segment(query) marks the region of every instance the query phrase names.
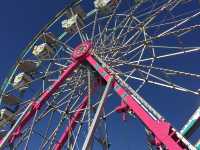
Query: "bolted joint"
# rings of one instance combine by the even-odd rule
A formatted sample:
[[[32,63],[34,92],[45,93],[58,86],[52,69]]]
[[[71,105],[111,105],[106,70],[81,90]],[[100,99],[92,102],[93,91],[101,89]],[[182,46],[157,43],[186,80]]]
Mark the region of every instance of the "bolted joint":
[[[78,45],[74,50],[72,54],[72,60],[75,61],[79,61],[84,59],[89,55],[91,50],[93,46],[93,45],[92,41],[88,41],[90,40],[86,41],[85,41]]]
[[[116,112],[121,113],[122,113],[122,120],[125,121],[126,121],[126,114],[129,110],[129,106],[128,105],[123,102],[125,101],[121,101],[120,107],[119,105],[115,110]]]
[[[129,106],[128,105],[123,102],[125,101],[122,101],[120,105],[121,106],[118,106],[115,110],[116,112],[121,113],[125,113],[129,111]]]

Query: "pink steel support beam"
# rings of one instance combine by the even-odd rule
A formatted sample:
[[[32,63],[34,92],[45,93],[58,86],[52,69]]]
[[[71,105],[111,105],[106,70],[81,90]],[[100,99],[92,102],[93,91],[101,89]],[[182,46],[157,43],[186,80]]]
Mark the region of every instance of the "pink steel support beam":
[[[174,132],[172,132],[172,127],[169,123],[162,120],[154,120],[144,109],[137,101],[137,100],[132,97],[129,93],[129,92],[124,89],[121,85],[119,85],[117,81],[114,81],[113,87],[116,92],[123,100],[127,105],[130,111],[136,115],[145,125],[155,136],[160,142],[160,144],[164,144],[169,150],[182,150],[186,148],[184,144],[177,142],[172,136]],[[111,73],[106,69],[105,69],[99,64],[97,62],[90,54],[86,59],[101,76],[107,81],[111,78]]]
[[[89,51],[92,47],[92,42],[90,41],[86,41],[82,43],[75,48],[72,54],[72,58],[73,62],[64,70],[63,71],[58,80],[53,83],[48,90],[43,93],[37,101],[32,101],[28,106],[20,117],[11,129],[3,139],[0,144],[0,149],[3,148],[3,147],[7,142],[12,143],[14,142],[16,138],[18,138],[21,134],[21,132],[24,127],[31,119],[37,111],[41,109],[41,108],[45,103],[52,95],[52,94],[56,92],[63,83],[65,80],[80,63],[84,60],[87,55]]]
[[[17,122],[11,130],[9,134],[6,134],[9,136],[6,136],[3,140],[1,144],[1,148],[8,140],[10,142],[8,143],[13,143],[17,137],[18,137],[21,135],[21,131],[25,125],[29,122],[34,115],[44,104],[52,95],[52,94],[56,92],[65,80],[72,72],[80,63],[80,61],[75,61],[66,68],[60,76],[58,80],[54,82],[50,88],[44,92],[41,96],[37,101],[33,102],[29,105],[30,107],[30,109],[27,109],[25,113],[22,113],[26,115],[19,119],[22,119],[17,121]]]
[[[65,130],[57,144],[54,146],[54,150],[61,150],[65,143],[68,139],[70,136],[72,131],[73,131],[77,124],[77,121],[79,121],[84,110],[87,106],[88,102],[88,96],[85,96],[82,103],[80,105],[77,110],[73,116],[69,121],[69,125],[68,126]]]
[[[79,107],[77,111],[69,122],[69,125],[67,127],[59,140],[59,142],[54,146],[54,150],[61,150],[61,149],[67,141],[69,138],[71,133],[75,128],[77,124],[77,120],[78,122],[81,118],[82,112],[83,114],[83,109],[86,108],[89,103],[89,95],[87,96],[85,96],[82,103]],[[90,94],[92,94],[93,91],[97,89],[96,88],[99,86],[95,86],[91,92]],[[94,84],[97,85],[98,85],[98,83]]]
[[[89,53],[89,52],[92,47],[92,41],[86,41],[79,45],[74,51],[72,55],[73,63],[69,67],[65,69],[58,80],[54,82],[52,86],[48,90],[44,92],[38,100],[31,103],[29,105],[17,121],[13,127],[2,141],[0,144],[0,148],[2,148],[4,144],[8,141],[11,143],[13,143],[17,137],[21,136],[21,131],[23,128],[34,115],[44,104],[52,95],[54,93],[58,90],[60,86],[75,68],[84,60],[88,61],[91,66],[97,71],[104,80],[108,82],[113,75],[111,71],[107,68],[103,68]],[[137,99],[130,94],[131,92],[119,84],[117,80],[115,79],[112,86],[118,95],[122,98],[123,102],[127,105],[127,109],[134,113],[154,135],[156,140],[157,145],[164,144],[168,150],[179,150],[188,149],[188,143],[187,146],[182,141],[184,140],[182,136],[181,137],[177,131],[177,134],[169,123],[161,119],[156,119],[151,116],[137,100]],[[55,150],[60,150],[70,135],[71,131],[75,128],[76,124],[76,120],[80,119],[82,111],[77,111],[71,121],[68,128],[66,129],[58,143],[55,147]],[[88,100],[85,99],[79,108],[86,107]],[[126,105],[121,108],[125,109]]]

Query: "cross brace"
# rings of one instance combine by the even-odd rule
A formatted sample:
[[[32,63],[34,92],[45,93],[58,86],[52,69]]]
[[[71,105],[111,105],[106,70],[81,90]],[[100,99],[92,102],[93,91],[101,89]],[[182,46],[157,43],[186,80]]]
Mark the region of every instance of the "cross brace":
[[[129,110],[138,117],[143,124],[151,131],[157,140],[159,145],[165,145],[166,148],[170,150],[182,150],[186,149],[195,150],[195,148],[182,136],[167,122],[162,119],[156,119],[152,117],[152,113],[151,115],[146,108],[139,103],[136,97],[134,97],[128,89],[120,84],[115,78],[112,85],[116,93],[121,97],[124,102],[128,107]],[[30,106],[31,108],[26,110],[23,114],[25,116],[21,116],[15,124],[10,131],[3,139],[0,145],[0,149],[2,149],[4,145],[8,142],[13,143],[17,137],[18,138],[21,134],[21,132],[24,127],[39,109],[43,108],[42,107],[45,103],[52,95],[54,93],[59,89],[60,85],[62,85],[65,80],[82,61],[84,60],[88,61],[91,66],[95,69],[106,82],[108,82],[113,75],[109,69],[101,66],[92,55],[88,55],[84,59],[78,60],[74,62],[68,67],[64,71],[61,75],[59,79],[53,83],[53,85],[48,89],[50,90],[45,91],[37,101],[31,103]]]

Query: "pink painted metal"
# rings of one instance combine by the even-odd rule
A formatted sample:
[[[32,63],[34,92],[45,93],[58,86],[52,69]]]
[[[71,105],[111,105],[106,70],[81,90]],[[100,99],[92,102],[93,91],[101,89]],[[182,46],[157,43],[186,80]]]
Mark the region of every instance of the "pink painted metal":
[[[126,121],[126,114],[129,109],[128,105],[123,101],[121,101],[121,104],[114,110],[117,112],[122,114],[122,117],[123,121]]]
[[[73,131],[77,124],[77,121],[79,121],[84,110],[84,107],[85,109],[88,103],[88,96],[85,96],[82,102],[78,108],[76,112],[73,117],[69,120],[69,124],[67,128],[65,130],[57,144],[54,146],[54,150],[61,150],[65,143],[68,139],[70,136],[72,131]]]
[[[10,140],[9,138],[9,143],[13,143],[17,137],[19,137],[23,128],[34,115],[44,104],[52,95],[52,94],[56,92],[65,80],[72,72],[80,63],[80,61],[75,61],[66,68],[61,75],[58,80],[54,82],[52,86],[46,91],[45,91],[37,101],[32,102],[32,108],[24,117],[19,125],[16,129],[14,133],[12,134]]]
[[[67,127],[59,140],[59,142],[54,146],[54,150],[61,150],[61,149],[69,138],[70,137],[70,133],[74,130],[83,112],[82,111],[85,107],[86,109],[86,107],[88,103],[88,96],[85,96],[82,103],[77,110],[77,111],[72,118],[72,119],[69,120],[69,123]],[[102,78],[101,78],[95,82],[94,80],[94,84],[91,92],[92,94],[100,84],[99,84],[102,80]]]
[[[159,145],[163,144],[170,150],[182,150],[186,148],[186,147],[176,135],[176,133],[172,130],[172,126],[167,122],[163,120],[154,120],[149,113],[145,111],[143,107],[139,104],[135,98],[129,94],[130,92],[125,89],[114,80],[113,87],[117,94],[122,98],[124,103],[115,111],[121,112],[119,111],[123,112],[127,109],[137,116],[154,135],[156,140],[156,144]],[[50,89],[44,92],[41,96],[36,102],[32,102],[32,108],[24,117],[20,124],[12,135],[9,141],[11,143],[13,143],[17,137],[21,136],[21,131],[22,129],[34,115],[44,104],[52,95],[52,94],[58,90],[60,86],[64,81],[76,67],[84,61],[88,61],[91,66],[96,70],[105,81],[108,81],[111,77],[111,73],[108,69],[104,68],[89,54],[92,47],[92,41],[87,41],[82,43],[74,49],[72,56],[73,63],[67,68],[63,72],[58,80],[54,82]],[[80,106],[78,110],[70,121],[68,126],[60,139],[58,144],[55,145],[54,150],[60,150],[65,143],[69,137],[71,132],[76,126],[76,121],[80,120],[82,112],[80,108],[85,108],[87,104],[87,98],[85,98]]]
[[[72,54],[72,60],[77,60],[84,59],[86,56],[87,54],[88,56],[89,52],[91,49],[93,45],[92,41],[85,41],[83,42],[77,46],[74,50]]]
[[[155,136],[160,142],[160,144],[164,144],[169,150],[182,150],[186,148],[184,144],[180,142],[180,139],[176,137],[172,137],[173,134],[172,127],[169,123],[162,120],[154,120],[142,107],[137,101],[137,100],[130,95],[124,88],[119,85],[117,81],[114,81],[113,87],[116,92],[123,100],[127,105],[130,111],[138,117],[145,125]],[[107,81],[111,76],[111,74],[105,70],[102,66],[100,66],[94,58],[91,55],[86,58],[86,59],[101,76]]]

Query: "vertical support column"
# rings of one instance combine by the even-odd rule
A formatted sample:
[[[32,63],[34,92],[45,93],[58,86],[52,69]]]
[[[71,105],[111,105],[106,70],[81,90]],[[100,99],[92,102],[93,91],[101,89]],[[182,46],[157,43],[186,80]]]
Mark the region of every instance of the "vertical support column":
[[[89,65],[87,69],[88,81],[88,131],[89,131],[91,124],[91,117],[92,113],[91,115],[92,111],[91,103],[92,89],[92,77],[91,68]],[[93,148],[91,147],[89,148],[87,149],[90,150]]]
[[[111,77],[108,81],[104,91],[101,99],[96,112],[94,118],[90,127],[90,129],[88,133],[85,141],[83,145],[82,150],[88,150],[91,146],[92,140],[97,126],[99,121],[99,119],[102,114],[103,107],[108,93],[110,88],[112,85],[113,77]]]
[[[195,150],[195,147],[189,143],[186,139],[182,137],[180,139],[179,133],[173,128],[172,127],[170,123],[166,122],[163,118],[159,119],[154,118],[152,115],[144,105],[134,96],[129,89],[129,88],[123,86],[123,83],[122,85],[118,83],[119,82],[115,80],[113,84],[114,89],[119,96],[121,97],[124,102],[128,107],[129,110],[138,117],[143,124],[154,134],[158,142],[157,141],[158,146],[159,146],[163,144],[170,150],[182,150],[186,148],[191,150]],[[86,58],[86,59],[94,68],[104,80],[108,82],[111,77],[111,72],[113,75],[113,71],[105,66],[107,68],[102,67],[91,55]],[[120,79],[120,80],[124,81],[121,79]]]
[[[187,138],[189,138],[197,129],[198,127],[199,129],[200,123],[200,107],[199,107],[190,118],[183,128],[181,129],[180,133]]]
[[[92,83],[92,78],[91,69],[89,68],[87,68],[88,82],[88,120],[89,118],[88,127],[89,128],[91,124],[91,103],[92,89],[92,85],[91,81]]]
[[[69,121],[69,125],[68,126],[65,130],[58,142],[54,147],[54,150],[61,150],[64,145],[68,139],[71,135],[72,132],[75,128],[77,124],[77,121],[80,120],[82,114],[84,110],[85,107],[86,109],[88,102],[88,96],[86,96],[83,100],[83,101],[80,106],[79,106],[77,110],[73,116]]]

